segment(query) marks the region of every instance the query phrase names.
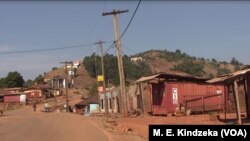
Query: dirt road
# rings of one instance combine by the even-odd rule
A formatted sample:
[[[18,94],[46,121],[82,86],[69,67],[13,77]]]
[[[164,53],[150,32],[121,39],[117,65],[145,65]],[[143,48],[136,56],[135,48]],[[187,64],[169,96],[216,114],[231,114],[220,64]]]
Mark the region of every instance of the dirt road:
[[[16,111],[6,112],[4,116],[0,118],[0,140],[3,141],[109,141],[110,137],[102,130],[98,128],[89,122],[87,118],[84,118],[83,116],[64,113],[45,113],[38,111],[34,113],[31,106],[29,107],[25,107]]]

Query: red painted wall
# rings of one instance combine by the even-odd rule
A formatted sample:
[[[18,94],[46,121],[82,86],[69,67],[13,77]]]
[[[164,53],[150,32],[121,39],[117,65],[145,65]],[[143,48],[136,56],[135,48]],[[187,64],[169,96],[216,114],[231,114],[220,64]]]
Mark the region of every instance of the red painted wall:
[[[20,102],[20,95],[5,95],[4,98],[4,102],[7,103],[16,103]]]
[[[197,99],[205,96],[209,96],[214,95],[219,92],[223,93],[222,94],[221,96],[215,96],[207,98],[204,98],[204,107],[205,111],[215,110],[219,110],[224,108],[224,86],[222,85],[199,84],[196,83],[182,82],[167,82],[163,83],[157,84],[152,84],[152,95],[153,103],[152,108],[154,114],[159,114],[174,113],[177,105],[183,103],[184,105],[184,101],[193,99],[193,101],[188,103],[187,107],[191,108],[191,111],[201,111],[203,110],[203,106],[202,99]]]

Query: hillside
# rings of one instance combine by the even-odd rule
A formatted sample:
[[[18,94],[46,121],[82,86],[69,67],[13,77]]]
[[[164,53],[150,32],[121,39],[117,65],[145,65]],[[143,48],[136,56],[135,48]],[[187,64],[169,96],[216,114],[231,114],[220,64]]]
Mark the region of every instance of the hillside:
[[[91,88],[95,82],[95,78],[90,77],[89,73],[85,70],[85,67],[81,64],[76,70],[76,74],[74,80],[74,86],[75,90],[80,90],[86,92],[86,90],[92,89]],[[65,71],[64,67],[61,67],[50,71],[45,74],[44,79],[45,81],[50,79],[56,76],[64,77],[63,76],[65,75]]]
[[[220,75],[224,75],[238,70],[242,68],[244,65],[238,61],[234,58],[233,57],[231,62],[222,61],[224,62],[217,61],[216,59],[208,60],[210,59],[199,58],[193,57],[181,52],[180,50],[176,50],[175,52],[172,52],[164,50],[150,50],[152,51],[148,51],[138,54],[134,55],[133,57],[142,57],[146,63],[151,69],[152,73],[163,72],[181,72],[189,74],[196,76],[210,78],[215,77]]]
[[[231,62],[219,61],[212,59],[197,58],[183,53],[179,50],[172,52],[165,50],[152,50],[130,56],[124,56],[123,60],[125,76],[127,84],[131,84],[135,80],[143,76],[144,76],[160,72],[165,72],[183,74],[187,74],[200,77],[211,78],[221,75],[224,75],[228,73],[233,72],[242,68],[244,65],[234,58],[232,58]],[[83,60],[83,62],[76,71],[76,77],[74,78],[75,86],[75,90],[82,90],[86,92],[96,89],[96,79],[95,81],[96,76],[101,74],[100,66],[101,66],[100,56],[96,56],[94,53],[90,56],[86,56]],[[119,85],[119,76],[116,56],[108,54],[105,54],[104,59],[105,73],[107,84]],[[45,76],[45,80],[53,77],[57,75],[62,76],[64,75],[64,68],[59,68],[49,72]],[[131,61],[131,58],[137,58],[140,57],[143,59],[139,61]]]

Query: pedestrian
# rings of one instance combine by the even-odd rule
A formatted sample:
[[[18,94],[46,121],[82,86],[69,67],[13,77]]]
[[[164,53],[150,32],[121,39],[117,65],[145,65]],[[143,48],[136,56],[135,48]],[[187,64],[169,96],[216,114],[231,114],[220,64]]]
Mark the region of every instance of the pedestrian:
[[[48,112],[48,102],[46,100],[45,105],[45,112]]]
[[[0,109],[0,116],[3,116],[3,111],[4,110]]]
[[[37,109],[36,101],[33,105],[33,109],[35,113],[36,111],[36,107]]]

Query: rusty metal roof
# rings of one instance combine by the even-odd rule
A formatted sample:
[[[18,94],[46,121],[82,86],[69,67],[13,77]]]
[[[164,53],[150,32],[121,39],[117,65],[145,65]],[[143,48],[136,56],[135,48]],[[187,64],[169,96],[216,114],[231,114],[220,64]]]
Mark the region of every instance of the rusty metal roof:
[[[99,103],[99,95],[97,94],[92,96],[91,96],[86,99],[75,104],[76,105],[83,105],[94,104],[92,103],[97,104]]]
[[[193,76],[186,74],[182,74],[168,73],[160,72],[160,73],[145,77],[142,77],[134,82],[139,83],[152,80],[156,78],[176,79],[178,80],[183,79],[181,80],[196,81],[204,81],[204,82],[208,79],[206,78],[202,78]]]
[[[210,83],[221,83],[228,82],[237,78],[241,76],[246,74],[246,73],[250,72],[250,68],[248,68],[238,71],[235,72],[230,74],[226,75],[211,79],[205,82]]]
[[[155,75],[144,77],[139,78],[141,79],[136,80],[136,83],[138,83],[151,80],[158,77],[160,74],[157,74]]]
[[[10,94],[10,92],[9,91],[1,90],[0,89],[0,94],[1,96]]]

